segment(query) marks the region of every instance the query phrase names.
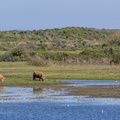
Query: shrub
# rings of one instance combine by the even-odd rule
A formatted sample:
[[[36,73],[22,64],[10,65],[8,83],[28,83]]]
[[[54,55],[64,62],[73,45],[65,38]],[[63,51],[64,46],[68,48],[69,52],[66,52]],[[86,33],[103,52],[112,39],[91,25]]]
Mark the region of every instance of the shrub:
[[[34,57],[29,57],[27,60],[28,64],[31,65],[39,67],[43,67],[48,65],[47,61],[43,59],[36,55],[32,56]]]
[[[87,49],[83,51],[78,55],[85,57],[88,56],[86,57],[93,58],[103,58],[109,56],[103,52],[105,51],[103,50],[95,50],[97,49],[93,50],[89,50]]]
[[[120,52],[115,52],[117,53],[113,54],[111,63],[118,64],[120,64]]]

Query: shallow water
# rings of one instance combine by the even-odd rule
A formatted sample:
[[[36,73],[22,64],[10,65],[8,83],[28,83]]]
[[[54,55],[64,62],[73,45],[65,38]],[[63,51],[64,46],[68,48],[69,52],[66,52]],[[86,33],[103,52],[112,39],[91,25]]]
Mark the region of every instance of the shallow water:
[[[54,120],[119,120],[120,118],[120,99],[114,98],[88,98],[85,96],[66,96],[65,93],[69,92],[64,89],[60,90],[62,91],[57,91],[52,89],[40,88],[32,88],[12,87],[5,87],[0,89],[0,119],[3,120]],[[69,82],[76,83],[76,84],[70,84],[73,85],[85,87],[87,85],[104,85],[120,84],[120,82],[112,81],[88,81],[84,80],[80,81],[75,80],[73,81],[70,80]],[[79,83],[84,83],[82,84],[78,84]]]
[[[84,87],[88,85],[115,85],[120,84],[120,81],[114,80],[116,81],[110,81],[106,80],[108,81],[98,80],[62,80],[66,82],[73,83],[77,83],[75,84],[74,84],[74,86],[77,86]],[[71,86],[71,84],[69,84],[70,86]],[[81,85],[81,83],[82,83],[82,84]],[[73,85],[73,84],[72,85],[72,87]]]

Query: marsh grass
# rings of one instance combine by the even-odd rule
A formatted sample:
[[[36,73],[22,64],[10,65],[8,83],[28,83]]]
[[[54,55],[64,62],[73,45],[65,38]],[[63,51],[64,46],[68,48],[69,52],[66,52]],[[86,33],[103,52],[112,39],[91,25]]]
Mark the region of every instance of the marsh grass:
[[[33,84],[47,83],[65,83],[65,82],[54,80],[51,79],[43,81],[39,80],[41,81],[37,80],[33,80],[30,78],[16,78],[12,77],[14,78],[6,78],[4,82],[5,83],[17,83],[15,84],[20,83]]]
[[[54,80],[55,79],[70,79],[87,80],[120,80],[120,65],[78,65],[66,65],[68,66],[60,65],[52,65],[49,67],[37,67],[30,65],[29,65],[25,62],[0,62],[0,74],[1,74],[5,77],[5,81],[3,82],[14,83],[44,83],[41,81],[33,81],[32,78],[33,71],[41,71],[43,72],[47,80],[43,82],[46,83],[54,83],[59,82]]]

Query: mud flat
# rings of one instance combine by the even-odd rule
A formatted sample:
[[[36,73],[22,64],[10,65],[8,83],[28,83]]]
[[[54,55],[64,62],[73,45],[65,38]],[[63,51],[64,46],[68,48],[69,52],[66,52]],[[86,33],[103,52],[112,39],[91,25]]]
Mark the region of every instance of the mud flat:
[[[69,79],[68,81],[67,79],[68,83],[42,83],[44,84],[40,83],[41,84],[35,83],[30,83],[32,84],[28,83],[0,83],[0,86],[3,87],[20,87],[35,88],[39,88],[52,89],[58,91],[60,91],[64,89],[66,91],[68,91],[64,94],[72,96],[74,95],[75,96],[85,96],[94,97],[101,98],[99,97],[110,98],[120,98],[120,81],[111,81],[113,82],[109,84],[105,84],[105,82],[104,81],[100,81],[104,83],[103,84],[99,84],[95,85],[94,83],[92,84],[87,84],[83,83],[79,80],[78,79],[79,83],[69,82]],[[109,83],[109,81],[105,81],[107,82]],[[72,81],[71,79],[70,81]]]

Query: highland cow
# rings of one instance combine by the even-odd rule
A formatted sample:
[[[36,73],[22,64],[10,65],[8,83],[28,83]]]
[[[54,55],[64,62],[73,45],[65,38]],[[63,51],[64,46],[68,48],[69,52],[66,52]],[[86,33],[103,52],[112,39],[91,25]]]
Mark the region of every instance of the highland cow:
[[[4,81],[4,77],[0,74],[0,81]]]
[[[43,72],[38,71],[34,71],[33,74],[33,80],[36,80],[34,79],[39,78],[39,81],[41,78],[43,82],[45,79]]]

